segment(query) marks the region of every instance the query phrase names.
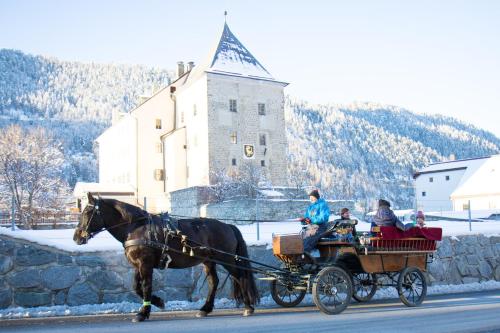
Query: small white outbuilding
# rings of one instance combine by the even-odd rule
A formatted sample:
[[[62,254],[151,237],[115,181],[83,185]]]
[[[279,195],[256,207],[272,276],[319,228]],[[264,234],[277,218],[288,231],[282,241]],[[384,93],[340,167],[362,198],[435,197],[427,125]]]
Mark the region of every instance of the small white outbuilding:
[[[461,211],[469,209],[469,201],[471,210],[488,210],[500,208],[500,155],[493,155],[491,156],[435,163],[431,164],[419,171],[415,175],[417,203],[418,208],[427,211]]]

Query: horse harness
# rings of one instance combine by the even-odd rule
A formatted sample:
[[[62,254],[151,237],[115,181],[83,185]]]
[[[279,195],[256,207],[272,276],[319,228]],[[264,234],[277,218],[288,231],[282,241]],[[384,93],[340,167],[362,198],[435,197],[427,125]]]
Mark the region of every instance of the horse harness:
[[[168,246],[169,239],[176,237],[181,237],[181,244],[185,247],[187,240],[186,236],[182,235],[181,231],[179,228],[178,220],[174,219],[167,213],[162,213],[158,215],[160,219],[160,224],[154,221],[151,214],[148,213],[147,216],[141,217],[132,222],[137,222],[145,219],[146,221],[145,227],[147,229],[144,238],[128,240],[123,243],[124,248],[126,249],[132,246],[145,246],[161,250],[159,269],[163,269],[167,268],[172,259],[167,252],[172,249]],[[158,238],[159,234],[163,235],[163,240]]]

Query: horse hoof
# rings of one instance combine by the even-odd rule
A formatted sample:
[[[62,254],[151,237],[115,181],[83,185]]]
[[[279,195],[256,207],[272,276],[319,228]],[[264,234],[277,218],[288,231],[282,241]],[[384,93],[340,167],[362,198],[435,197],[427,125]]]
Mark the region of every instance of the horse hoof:
[[[141,313],[139,313],[132,319],[133,320],[131,321],[135,323],[144,321],[150,316],[147,316]]]
[[[252,309],[245,309],[243,313],[244,318],[245,317],[250,316],[254,314],[254,310]]]
[[[206,317],[208,313],[205,311],[200,310],[196,315],[197,319],[198,318]]]

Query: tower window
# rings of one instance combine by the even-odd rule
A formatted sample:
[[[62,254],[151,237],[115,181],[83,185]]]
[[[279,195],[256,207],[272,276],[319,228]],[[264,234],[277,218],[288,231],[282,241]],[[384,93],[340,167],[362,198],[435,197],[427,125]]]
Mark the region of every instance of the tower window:
[[[232,160],[232,165],[235,166],[236,166],[236,160],[234,157]]]
[[[231,141],[232,144],[236,144],[237,142],[237,134],[236,132],[232,132],[230,137]]]
[[[263,146],[266,146],[266,135],[264,134],[260,134],[259,137],[259,144]]]
[[[232,112],[237,112],[237,101],[234,99],[230,99],[229,102],[229,111]]]
[[[265,104],[263,103],[258,103],[258,114],[261,115],[265,115],[266,113]]]
[[[164,180],[164,174],[162,169],[155,169],[154,175],[154,179],[158,181]]]
[[[266,160],[261,160],[261,166],[264,167],[266,166],[265,161]]]
[[[422,197],[425,197],[426,196],[426,192],[424,192],[426,191],[422,192]]]
[[[432,183],[433,181],[433,177],[430,177],[429,179],[429,183],[430,181]]]
[[[156,126],[155,124],[156,129],[160,129],[162,128],[161,119],[156,119]]]
[[[450,180],[450,176],[448,174],[446,177],[445,175],[445,180],[448,181]]]

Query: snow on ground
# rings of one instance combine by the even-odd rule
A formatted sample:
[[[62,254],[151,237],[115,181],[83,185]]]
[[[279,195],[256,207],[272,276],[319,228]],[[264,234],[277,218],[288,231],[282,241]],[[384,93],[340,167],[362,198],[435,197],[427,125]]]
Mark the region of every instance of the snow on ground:
[[[42,317],[67,316],[120,313],[132,313],[137,312],[141,305],[137,303],[124,302],[120,303],[93,304],[77,306],[59,306],[28,308],[17,307],[0,310],[0,319],[16,319]],[[427,295],[434,295],[481,291],[496,290],[500,290],[500,281],[488,281],[459,285],[438,285],[428,287]],[[160,310],[153,306],[153,312],[163,312],[195,310],[200,309],[205,300],[201,300],[197,302],[179,301],[168,301],[166,304],[166,310]],[[389,299],[397,299],[398,295],[395,288],[384,288],[378,290],[373,298],[374,300]],[[216,299],[215,304],[215,309],[230,309],[236,307],[235,302],[226,298]],[[270,296],[266,296],[261,299],[260,308],[276,307],[277,306]],[[300,305],[314,305],[311,294],[308,293]]]
[[[28,240],[43,245],[51,246],[63,250],[73,252],[121,251],[124,247],[107,232],[102,232],[90,240],[88,244],[84,245],[76,245],[73,240],[74,229],[38,230],[18,230],[12,231],[8,228],[0,227],[0,234],[8,235],[13,237]],[[272,234],[278,234],[297,233],[301,231],[301,226],[299,222],[291,221],[285,221],[281,222],[268,222],[243,225],[238,226],[242,233],[248,245],[272,245]],[[443,236],[454,236],[478,234],[483,234],[487,236],[500,235],[500,221],[471,222],[471,231],[469,231],[469,222],[443,221],[426,221],[427,227],[439,227],[443,228]],[[356,228],[359,231],[369,231],[371,224],[360,221]],[[257,240],[257,232],[259,236]]]

